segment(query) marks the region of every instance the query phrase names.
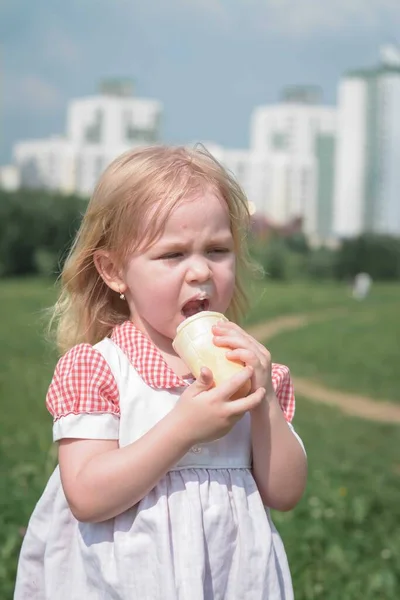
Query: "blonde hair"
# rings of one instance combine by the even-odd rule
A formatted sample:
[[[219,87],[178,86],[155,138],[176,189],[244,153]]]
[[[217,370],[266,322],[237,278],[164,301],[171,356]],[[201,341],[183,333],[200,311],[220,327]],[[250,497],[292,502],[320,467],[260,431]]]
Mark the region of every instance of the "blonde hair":
[[[76,344],[84,342],[94,344],[110,334],[114,326],[129,318],[128,305],[104,283],[97,270],[94,261],[94,253],[99,250],[111,252],[119,265],[131,253],[151,244],[161,235],[166,221],[171,212],[178,203],[199,189],[210,188],[226,202],[229,212],[237,265],[234,293],[227,314],[229,319],[238,320],[248,306],[243,275],[251,269],[246,240],[249,223],[249,216],[247,199],[236,181],[204,148],[189,149],[182,147],[152,146],[128,151],[112,162],[102,175],[95,189],[61,274],[61,293],[53,311],[52,324],[56,324],[56,338],[59,351],[64,352]]]

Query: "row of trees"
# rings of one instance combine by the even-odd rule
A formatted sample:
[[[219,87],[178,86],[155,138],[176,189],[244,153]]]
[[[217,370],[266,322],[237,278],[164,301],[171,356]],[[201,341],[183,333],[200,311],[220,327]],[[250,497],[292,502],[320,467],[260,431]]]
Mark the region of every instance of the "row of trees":
[[[63,196],[53,193],[47,193],[40,191],[20,190],[14,193],[0,192],[0,276],[13,276],[33,274],[58,274],[60,265],[79,226],[82,215],[86,207],[87,201],[77,196]]]
[[[388,236],[366,234],[350,239],[343,240],[337,250],[326,247],[311,248],[302,234],[289,237],[273,237],[266,241],[255,241],[252,250],[253,255],[268,276],[273,279],[288,280],[307,277],[315,279],[329,279],[348,280],[353,278],[357,273],[366,272],[375,280],[388,281],[400,279],[400,239]]]
[[[37,274],[46,275],[58,274],[64,257],[79,226],[81,218],[88,201],[76,196],[67,196],[39,191],[20,190],[13,193],[0,191],[0,277]],[[267,237],[254,237],[251,244],[251,250],[254,258],[261,264],[268,278],[289,279],[308,277],[320,279],[327,278],[348,279],[360,272],[367,272],[376,280],[391,280],[400,279],[400,239],[385,236],[365,235],[352,239],[344,240],[337,251],[323,247],[316,249],[310,248],[303,234],[294,234],[286,237],[271,235]]]

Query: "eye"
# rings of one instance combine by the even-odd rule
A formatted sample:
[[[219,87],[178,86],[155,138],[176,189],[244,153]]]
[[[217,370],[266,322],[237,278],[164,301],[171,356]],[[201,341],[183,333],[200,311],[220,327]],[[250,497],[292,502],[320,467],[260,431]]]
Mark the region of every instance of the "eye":
[[[177,259],[183,256],[183,253],[179,252],[170,252],[172,253],[167,253],[159,257],[159,259],[164,260],[172,260]]]
[[[225,254],[230,252],[230,249],[225,247],[216,247],[208,250],[209,253],[218,254]]]

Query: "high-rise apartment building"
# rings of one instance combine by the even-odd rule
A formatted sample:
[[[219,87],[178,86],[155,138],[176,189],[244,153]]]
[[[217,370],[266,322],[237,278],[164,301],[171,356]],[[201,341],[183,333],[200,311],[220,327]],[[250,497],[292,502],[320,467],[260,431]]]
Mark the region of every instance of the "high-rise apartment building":
[[[86,195],[91,193],[101,173],[114,158],[133,147],[160,142],[160,123],[162,111],[161,103],[151,99],[138,98],[133,95],[133,88],[129,80],[108,80],[103,82],[97,95],[73,100],[68,104],[67,115],[66,136],[17,143],[14,148],[14,159],[20,173],[21,185],[29,188],[53,189],[68,193],[74,192]]]
[[[251,213],[256,212],[263,215],[267,215],[267,204],[269,196],[268,190],[271,164],[271,157],[262,153],[253,152],[248,149],[235,149],[227,148],[211,142],[205,142],[204,145],[209,152],[232,174],[245,192],[249,202]]]
[[[294,86],[285,90],[282,101],[276,104],[260,106],[253,111],[250,124],[250,149],[230,149],[211,143],[204,143],[208,150],[228,169],[232,172],[245,191],[252,211],[266,217],[273,225],[282,226],[301,218],[304,232],[315,244],[329,242],[332,238],[333,193],[334,183],[334,161],[337,123],[335,108],[322,105],[319,90],[313,87]]]
[[[82,146],[134,147],[132,146],[155,143],[160,140],[160,130],[161,104],[155,100],[136,98],[133,93],[133,87],[125,80],[117,81],[106,81],[101,84],[98,95],[73,100],[69,103],[67,118],[67,138],[76,145]]]
[[[334,229],[338,236],[349,237],[365,232],[400,235],[400,53],[396,48],[389,46],[381,49],[381,63],[375,68],[354,70],[345,73],[340,83],[338,96],[339,130],[336,164],[335,208],[334,213]]]
[[[265,195],[266,214],[274,221],[285,223],[296,217],[302,217],[304,232],[316,241],[324,241],[330,238],[332,230],[334,174],[334,163],[337,122],[336,108],[322,105],[318,88],[294,86],[285,90],[281,103],[272,105],[260,106],[254,110],[251,121],[250,138],[251,151],[260,155],[268,156],[270,165],[268,183],[264,191]]]

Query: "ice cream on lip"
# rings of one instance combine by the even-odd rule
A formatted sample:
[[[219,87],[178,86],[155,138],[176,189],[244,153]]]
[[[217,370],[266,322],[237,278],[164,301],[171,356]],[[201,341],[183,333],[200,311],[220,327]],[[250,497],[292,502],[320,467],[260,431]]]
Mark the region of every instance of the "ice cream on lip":
[[[186,300],[182,307],[181,311],[182,315],[186,318],[190,317],[200,312],[208,310],[210,305],[210,294],[205,291],[201,291]]]

